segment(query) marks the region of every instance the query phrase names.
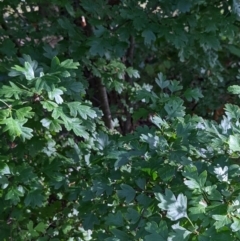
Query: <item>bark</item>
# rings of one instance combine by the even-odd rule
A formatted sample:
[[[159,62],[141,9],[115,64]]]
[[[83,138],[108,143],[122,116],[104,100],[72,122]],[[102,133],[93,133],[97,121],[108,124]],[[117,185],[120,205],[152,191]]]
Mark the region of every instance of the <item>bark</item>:
[[[101,104],[100,104],[104,115],[103,118],[105,124],[109,129],[113,129],[112,118],[110,109],[109,104],[107,92],[106,88],[102,82],[100,78],[96,78],[97,87],[98,93],[99,94],[98,98]]]

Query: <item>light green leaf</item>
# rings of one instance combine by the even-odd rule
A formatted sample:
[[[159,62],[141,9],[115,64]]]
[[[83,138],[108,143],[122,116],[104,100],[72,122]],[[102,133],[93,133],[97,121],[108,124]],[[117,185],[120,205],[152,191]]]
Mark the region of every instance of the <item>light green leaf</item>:
[[[40,235],[38,233],[33,226],[33,222],[31,221],[29,221],[28,225],[27,223],[27,228],[29,232],[32,237],[37,237]]]
[[[201,188],[199,184],[196,180],[192,179],[190,180],[185,180],[184,183],[187,187],[188,186],[189,189],[194,189],[192,190],[196,189],[200,189]]]
[[[19,120],[24,120],[26,118],[32,118],[34,116],[34,112],[31,112],[32,108],[30,107],[24,107],[16,110],[16,115]]]
[[[172,204],[176,202],[176,198],[172,192],[171,190],[167,189],[165,189],[165,195],[164,195],[160,193],[155,193],[155,196],[158,201],[160,201],[160,204],[159,202],[158,207],[164,210],[168,210],[170,204]]]
[[[19,122],[11,117],[9,118],[8,118],[0,122],[0,124],[5,124],[5,127],[3,129],[4,132],[7,131],[10,133],[8,134],[14,138],[21,135],[22,133],[21,126]]]
[[[13,95],[16,100],[20,99],[20,96],[25,93],[25,90],[24,90],[20,88],[16,85],[13,82],[9,81],[10,86],[3,85],[0,89],[0,96],[5,96],[7,98],[11,98]]]
[[[66,128],[68,131],[71,130],[73,131],[75,135],[88,139],[86,138],[89,138],[89,135],[85,128],[86,127],[80,124],[82,123],[79,119],[75,118],[71,118],[73,119],[68,118],[67,122],[65,118],[65,120],[63,120]]]
[[[189,179],[191,180],[185,180],[184,183],[186,185],[191,189],[200,189],[204,188],[205,183],[207,178],[207,171],[204,171],[198,176],[197,170],[195,166],[189,167],[191,166],[187,166],[184,170],[183,175]]]
[[[5,200],[12,200],[10,201],[14,204],[17,204],[20,200],[20,196],[21,198],[24,194],[23,190],[19,187],[12,187],[10,188],[9,188],[7,193],[5,197]]]
[[[69,233],[72,229],[73,227],[69,224],[64,224],[63,227],[63,233],[65,234]]]
[[[25,69],[24,74],[27,80],[31,80],[35,78],[34,72],[33,68],[30,63],[27,62],[26,61],[24,65]]]
[[[190,207],[189,209],[190,213],[197,215],[199,215],[206,212],[206,209],[207,205],[204,201],[200,201],[198,205],[194,207]]]
[[[170,83],[167,79],[166,81],[166,77],[161,73],[159,73],[157,79],[156,77],[155,81],[162,90],[167,87],[168,87]]]
[[[44,90],[48,92],[50,92],[54,90],[55,88],[55,84],[59,83],[60,81],[60,80],[57,76],[49,75],[44,75],[40,78],[41,77],[37,78],[35,85],[35,86],[37,92],[42,92],[40,91]]]
[[[223,168],[219,166],[220,167],[214,167],[214,172],[219,181],[224,182],[228,182],[228,166],[226,166]]]
[[[239,119],[240,117],[240,110],[239,106],[231,104],[226,104],[225,106],[226,114],[229,119]]]
[[[233,85],[229,87],[228,86],[228,91],[233,94],[237,94],[240,95],[240,86],[238,85]]]
[[[0,166],[0,174],[2,175],[6,175],[11,174],[9,166],[5,163],[2,163],[1,161]]]
[[[184,87],[181,86],[179,81],[173,80],[174,81],[170,81],[170,86],[169,84],[168,88],[172,93],[178,91],[182,89]]]
[[[231,223],[231,222],[230,218],[226,215],[212,215],[212,217],[215,221],[216,220],[214,224],[215,228],[218,229],[219,229],[226,226]]]
[[[173,203],[168,206],[167,215],[172,221],[175,221],[184,217],[188,217],[187,214],[187,197],[182,194],[179,194],[177,198],[176,202]]]
[[[48,96],[50,100],[53,100],[54,99],[57,104],[59,104],[63,103],[63,99],[62,99],[61,95],[63,95],[63,91],[61,89],[55,88],[53,90],[48,92]]]
[[[11,109],[9,108],[7,109],[0,110],[0,121],[7,118],[7,116],[8,118],[11,113]]]
[[[223,196],[221,194],[217,189],[217,186],[215,185],[211,186],[208,186],[204,188],[204,190],[208,196],[208,199],[216,201],[216,200],[221,201],[223,200]]]
[[[130,78],[134,77],[135,78],[140,78],[140,76],[138,70],[133,69],[132,67],[128,67],[126,70],[126,71]]]
[[[70,115],[74,117],[76,117],[78,113],[83,119],[85,119],[86,121],[87,117],[93,118],[97,117],[97,115],[95,111],[91,109],[91,107],[84,105],[82,105],[78,102],[71,102],[67,104],[70,110]]]
[[[172,232],[167,240],[168,241],[187,241],[189,239],[189,235],[192,233],[183,227],[179,225],[179,223],[176,224],[172,225],[172,230],[173,228],[174,232]]]
[[[238,134],[234,135],[230,135],[229,138],[228,142],[230,150],[234,152],[240,151],[240,135],[236,135]]]
[[[79,63],[77,62],[73,62],[73,60],[72,59],[68,59],[60,63],[60,66],[66,69],[78,69]]]
[[[26,127],[25,127],[21,125],[21,132],[22,130],[21,137],[24,142],[26,138],[27,139],[31,139],[33,136],[32,131],[33,133],[33,129]]]
[[[183,105],[183,101],[181,100],[178,101],[174,100],[169,100],[168,103],[167,102],[164,106],[164,110],[165,109],[167,113],[169,118],[179,117],[183,117],[185,113],[185,107]]]
[[[182,194],[179,194],[177,198],[177,199],[171,191],[172,190],[166,189],[165,191],[165,195],[158,193],[155,194],[157,200],[161,202],[158,205],[158,207],[162,209],[167,211],[167,217],[171,219],[173,221],[175,221],[179,219],[184,217],[188,217],[187,214],[187,197]]]
[[[38,223],[35,227],[35,230],[42,233],[45,233],[47,226],[47,225],[42,222]]]
[[[58,70],[60,66],[60,62],[58,58],[55,56],[56,57],[52,58],[51,65],[51,70],[54,71]]]
[[[49,156],[49,157],[54,155],[56,154],[56,150],[55,145],[56,147],[56,142],[53,140],[49,140],[46,147],[43,148],[43,152],[48,156]]]
[[[233,221],[235,221],[230,225],[232,226],[230,226],[233,232],[236,232],[240,230],[240,219],[233,217]]]
[[[45,118],[41,120],[42,125],[51,131],[58,133],[58,132],[62,130],[62,126],[59,124],[62,124],[62,121],[58,120],[54,119],[56,120],[47,119],[49,118]]]
[[[49,111],[53,111],[54,109],[58,107],[58,105],[54,102],[48,100],[46,101],[41,101],[41,103],[44,109],[47,109]]]

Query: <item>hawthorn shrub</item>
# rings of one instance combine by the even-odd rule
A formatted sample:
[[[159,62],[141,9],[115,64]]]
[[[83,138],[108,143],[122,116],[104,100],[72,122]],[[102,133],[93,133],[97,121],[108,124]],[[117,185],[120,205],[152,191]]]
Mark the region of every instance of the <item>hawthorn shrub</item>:
[[[85,83],[76,80],[79,64],[69,59],[61,62],[57,57],[53,58],[49,66],[45,64],[41,66],[25,54],[20,60],[20,65],[14,65],[9,73],[10,79],[0,87],[0,129],[1,135],[0,144],[1,148],[0,163],[0,240],[71,241],[75,240],[136,241],[169,241],[194,240],[199,241],[240,240],[240,169],[238,164],[240,148],[240,107],[227,103],[221,123],[210,121],[197,116],[186,114],[182,97],[198,100],[202,95],[198,89],[183,92],[180,83],[175,80],[167,80],[161,72],[155,79],[158,89],[155,93],[152,89],[134,89],[131,98],[142,102],[142,109],[150,115],[150,124],[137,126],[133,132],[123,136],[114,130],[107,130],[102,121],[102,112],[86,100]],[[228,88],[232,94],[240,95],[240,86],[232,86]]]

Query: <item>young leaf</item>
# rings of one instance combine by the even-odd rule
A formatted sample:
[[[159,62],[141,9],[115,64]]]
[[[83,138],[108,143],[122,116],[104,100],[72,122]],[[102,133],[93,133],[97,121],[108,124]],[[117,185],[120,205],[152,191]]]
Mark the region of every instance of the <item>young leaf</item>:
[[[87,131],[86,130],[85,126],[81,125],[81,121],[80,120],[76,118],[71,118],[73,119],[68,118],[68,121],[64,120],[63,119],[66,128],[69,132],[70,129],[71,131],[72,129],[75,134],[76,135],[82,137],[86,139],[89,138],[89,135]]]
[[[31,80],[35,78],[35,76],[33,68],[30,63],[26,62],[25,61],[24,68],[25,66],[25,70],[23,74],[24,74],[27,80]]]
[[[82,105],[78,102],[71,102],[67,104],[70,110],[70,112],[71,116],[76,117],[78,113],[83,119],[85,119],[86,120],[89,115],[90,118],[94,118],[97,117],[96,113],[95,111],[91,109],[91,107],[84,105]]]
[[[232,226],[230,226],[233,232],[236,232],[240,230],[240,219],[233,217],[233,221],[235,221],[230,225]]]
[[[60,63],[59,59],[55,56],[56,57],[52,58],[51,65],[51,69],[53,72],[59,69],[60,65]]]
[[[184,217],[188,217],[187,214],[186,209],[187,211],[187,197],[182,194],[179,194],[177,198],[176,200],[176,198],[172,192],[168,189],[166,189],[165,192],[165,197],[164,195],[160,193],[156,193],[155,195],[157,200],[161,201],[160,202],[158,205],[158,207],[162,209],[167,211],[167,217],[171,219],[173,221],[175,221],[179,219]]]
[[[68,59],[60,63],[60,66],[66,69],[77,69],[79,65],[79,63],[77,62],[73,62],[73,60],[72,59]]]
[[[225,106],[226,114],[229,119],[234,119],[238,120],[240,117],[240,110],[239,106],[231,104],[226,104]]]
[[[21,130],[22,132],[20,137],[21,137],[24,142],[26,139],[31,139],[33,136],[32,131],[33,133],[33,129],[26,127],[21,125]]]
[[[155,81],[162,90],[167,87],[169,86],[170,82],[167,80],[165,80],[165,76],[161,73],[159,73],[157,79],[156,77]]]
[[[42,92],[40,91],[44,90],[48,92],[50,92],[54,90],[55,88],[55,84],[59,83],[60,81],[60,80],[57,76],[49,75],[44,75],[41,77],[37,78],[35,84],[35,88],[37,92]]]
[[[168,116],[170,119],[176,117],[180,117],[184,116],[185,112],[185,107],[183,107],[183,101],[169,100],[168,103],[167,102],[164,106],[164,110],[165,109],[168,115]]]
[[[176,198],[172,192],[171,190],[167,189],[165,189],[165,195],[164,195],[160,193],[155,193],[155,196],[158,201],[160,201],[160,204],[159,202],[158,207],[164,210],[168,210],[169,206],[170,205],[176,202]]]
[[[215,221],[216,220],[214,224],[215,228],[218,229],[219,229],[226,226],[231,223],[231,222],[230,218],[226,215],[212,215],[212,217]]]
[[[179,219],[184,217],[188,217],[187,214],[187,197],[182,194],[179,194],[177,198],[176,202],[173,203],[168,206],[167,215],[172,221],[175,221]]]
[[[48,92],[48,96],[50,100],[53,100],[54,99],[57,104],[59,104],[63,103],[63,100],[61,96],[63,93],[63,91],[61,89],[55,88],[53,90]]]
[[[24,107],[16,110],[16,115],[19,120],[23,120],[27,118],[32,118],[34,116],[34,112],[31,112],[32,108],[30,107]]]
[[[168,88],[172,93],[178,91],[182,89],[184,87],[181,86],[179,81],[173,80],[175,81],[170,81],[170,86],[169,84]]]
[[[175,231],[171,233],[169,239],[168,237],[167,241],[187,241],[189,239],[189,235],[192,233],[183,227],[179,225],[179,223],[172,225],[172,229]]]
[[[240,136],[236,134],[237,135],[230,135],[229,138],[228,142],[230,150],[234,152],[239,152],[240,150]]]
[[[53,111],[54,109],[58,107],[58,105],[54,102],[48,100],[46,101],[41,101],[41,103],[44,109],[47,109],[49,111]]]
[[[130,78],[134,78],[132,77],[136,78],[140,78],[140,76],[138,70],[136,70],[131,67],[130,67],[126,69],[126,71]]]
[[[228,182],[228,166],[226,166],[223,168],[219,166],[220,167],[214,167],[214,172],[219,181],[224,182]]]
[[[5,124],[5,128],[4,126],[3,131],[8,131],[10,136],[14,138],[21,135],[22,134],[21,127],[21,126],[18,120],[16,120],[11,117],[9,118],[8,118],[0,122],[0,124]]]
[[[58,132],[62,130],[62,126],[59,124],[63,123],[59,120],[53,120],[46,118],[45,118],[41,120],[42,125],[51,131],[58,133]]]
[[[10,98],[14,96],[14,98],[18,100],[19,98],[20,100],[20,95],[24,94],[25,92],[26,91],[20,88],[12,82],[10,80],[9,83],[11,86],[12,87],[4,85],[0,88],[0,96],[5,96],[6,98]]]
[[[233,94],[237,94],[240,95],[240,86],[238,85],[233,85],[229,87],[228,86],[228,91]]]
[[[20,196],[21,198],[24,194],[23,188],[20,186],[18,187],[12,187],[9,189],[8,190],[7,194],[5,196],[5,200],[11,200],[12,203],[16,205],[20,200]]]

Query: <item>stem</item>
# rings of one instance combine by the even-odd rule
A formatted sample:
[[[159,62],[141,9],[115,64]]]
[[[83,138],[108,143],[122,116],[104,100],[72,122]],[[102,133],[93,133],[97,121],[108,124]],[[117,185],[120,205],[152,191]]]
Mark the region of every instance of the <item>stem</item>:
[[[10,110],[12,107],[13,106],[9,105],[4,101],[0,99],[0,102],[4,103]]]
[[[193,228],[195,228],[194,224],[192,222],[189,218],[190,217],[186,216],[187,220],[189,221]]]
[[[191,225],[194,229],[194,232],[197,234],[199,234],[198,231],[195,230],[195,227],[191,220],[190,220],[188,216],[186,216],[187,220],[189,221]]]
[[[112,118],[110,109],[109,104],[107,93],[106,87],[105,87],[100,78],[96,78],[98,87],[99,99],[101,101],[101,105],[104,116],[104,120],[105,124],[109,129],[113,129]]]

